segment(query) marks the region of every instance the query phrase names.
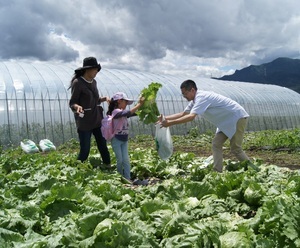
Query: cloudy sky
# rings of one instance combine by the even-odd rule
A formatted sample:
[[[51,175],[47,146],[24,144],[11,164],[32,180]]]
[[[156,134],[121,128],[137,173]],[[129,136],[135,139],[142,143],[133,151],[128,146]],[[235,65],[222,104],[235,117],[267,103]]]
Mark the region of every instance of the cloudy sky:
[[[104,68],[125,69],[171,74],[182,74],[194,77],[216,77],[231,74],[237,69],[241,69],[252,64],[260,64],[269,62],[279,57],[300,58],[300,0],[119,0],[87,0],[0,0],[0,59],[7,60],[23,60],[58,61],[75,64],[81,67],[83,58],[89,56],[95,56]]]

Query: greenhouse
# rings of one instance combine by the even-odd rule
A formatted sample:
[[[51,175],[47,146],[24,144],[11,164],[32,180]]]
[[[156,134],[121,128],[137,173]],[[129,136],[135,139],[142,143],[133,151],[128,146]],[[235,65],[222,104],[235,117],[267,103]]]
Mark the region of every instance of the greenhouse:
[[[0,61],[0,146],[18,145],[22,139],[30,139],[36,142],[42,139],[49,139],[56,145],[62,144],[72,138],[77,138],[77,134],[73,114],[69,108],[68,103],[71,93],[68,88],[75,69],[80,66],[68,64],[58,64],[46,62],[36,62],[28,63],[22,62]],[[162,84],[157,96],[157,103],[160,112],[167,115],[183,110],[188,102],[181,96],[180,85],[185,79],[193,79],[200,89],[216,92],[234,99],[246,109],[250,115],[248,127],[248,131],[256,131],[270,129],[288,129],[300,127],[300,95],[294,91],[280,86],[218,80],[206,78],[191,78],[187,75],[176,76],[172,75],[162,75],[144,72],[103,68],[96,77],[100,96],[111,96],[118,91],[124,91],[130,98],[137,99],[142,89],[146,87],[152,82],[158,82]],[[199,132],[214,131],[215,127],[199,117],[194,122],[171,127],[171,134],[187,134],[191,128],[197,127]],[[145,125],[136,118],[130,118],[130,125],[131,135],[146,134],[154,134],[155,128],[154,124]],[[108,105],[103,102],[103,106],[105,113]]]

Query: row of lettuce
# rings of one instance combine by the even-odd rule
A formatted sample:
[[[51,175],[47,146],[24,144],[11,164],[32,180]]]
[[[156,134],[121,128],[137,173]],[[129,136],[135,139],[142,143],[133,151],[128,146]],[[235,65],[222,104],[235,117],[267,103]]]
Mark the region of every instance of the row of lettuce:
[[[91,159],[85,163],[79,163],[76,158],[78,143],[72,141],[49,153],[26,154],[19,148],[3,150],[0,159],[0,247],[226,247],[300,247],[300,211],[300,176],[298,170],[291,170],[273,165],[267,165],[256,159],[253,163],[261,169],[258,173],[245,164],[226,161],[228,169],[224,174],[211,171],[211,157],[196,157],[191,153],[176,152],[167,162],[160,160],[153,146],[146,149],[136,148],[130,150],[133,176],[142,179],[147,178],[151,183],[147,186],[131,186],[116,173],[114,166],[110,171],[93,167],[100,162],[96,151],[93,147]],[[261,139],[256,135],[253,139]]]

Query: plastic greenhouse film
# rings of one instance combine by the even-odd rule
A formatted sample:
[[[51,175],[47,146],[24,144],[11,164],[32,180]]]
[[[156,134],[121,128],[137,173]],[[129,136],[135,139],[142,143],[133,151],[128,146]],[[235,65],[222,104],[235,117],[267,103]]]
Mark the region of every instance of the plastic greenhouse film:
[[[166,160],[172,156],[173,152],[173,143],[172,138],[169,127],[161,127],[161,125],[159,123],[154,126],[156,126],[155,139],[156,145],[156,149],[160,158],[164,160]]]

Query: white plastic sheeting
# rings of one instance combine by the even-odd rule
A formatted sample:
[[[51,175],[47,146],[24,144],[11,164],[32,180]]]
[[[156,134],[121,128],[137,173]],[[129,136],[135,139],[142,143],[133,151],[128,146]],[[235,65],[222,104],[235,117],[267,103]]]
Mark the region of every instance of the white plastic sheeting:
[[[27,138],[36,141],[47,138],[57,145],[77,136],[73,115],[68,106],[70,94],[69,85],[75,69],[81,65],[67,64],[57,64],[45,62],[33,63],[0,61],[0,145],[19,144],[20,140]],[[250,115],[248,127],[249,131],[272,129],[287,129],[300,127],[300,94],[286,88],[273,85],[268,85],[240,82],[226,81],[204,78],[191,78],[187,75],[176,76],[125,70],[107,69],[103,68],[97,76],[98,88],[101,96],[111,96],[118,91],[123,91],[131,98],[138,99],[139,92],[153,81],[161,83],[163,87],[159,90],[157,100],[159,110],[166,115],[182,111],[188,102],[181,96],[180,85],[185,79],[193,79],[197,84],[199,89],[213,91],[232,98],[245,107]],[[208,130],[214,131],[215,127],[198,117],[194,122],[171,127],[172,134],[185,134],[196,125],[202,133]],[[139,122],[137,117],[131,119],[131,135],[142,134],[154,134],[155,130],[154,125],[145,125]],[[103,106],[106,112],[107,106],[105,102]]]

